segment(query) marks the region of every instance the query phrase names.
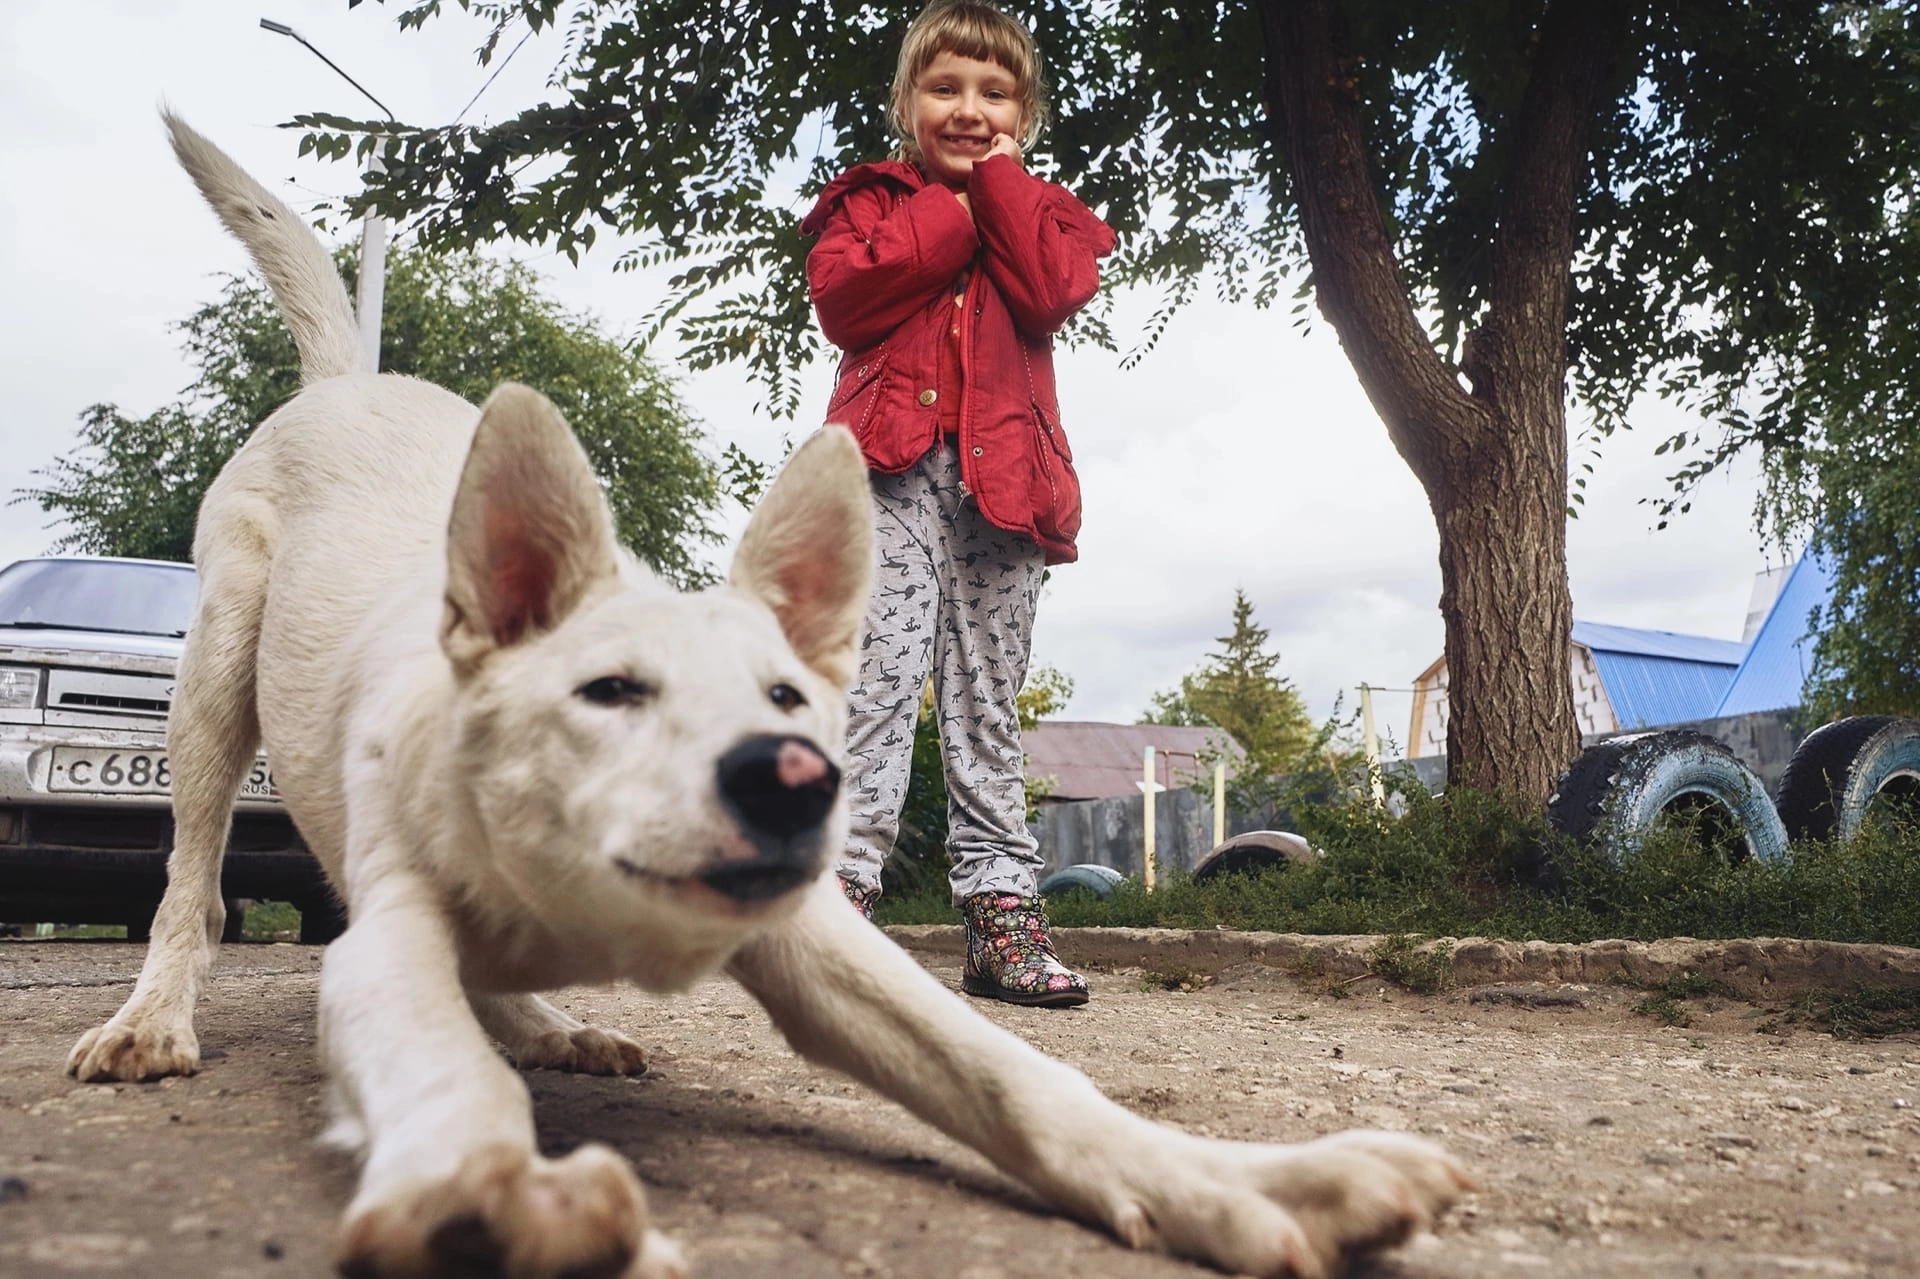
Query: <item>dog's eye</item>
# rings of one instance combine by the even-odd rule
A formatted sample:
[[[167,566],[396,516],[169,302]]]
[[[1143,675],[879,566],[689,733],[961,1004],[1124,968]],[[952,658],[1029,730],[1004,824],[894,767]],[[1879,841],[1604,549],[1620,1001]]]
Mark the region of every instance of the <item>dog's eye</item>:
[[[655,690],[645,683],[622,676],[604,676],[588,682],[576,690],[577,695],[593,705],[616,707],[636,705],[650,698]]]
[[[791,685],[784,683],[777,683],[768,690],[768,696],[774,704],[784,710],[795,710],[807,704],[805,697]]]

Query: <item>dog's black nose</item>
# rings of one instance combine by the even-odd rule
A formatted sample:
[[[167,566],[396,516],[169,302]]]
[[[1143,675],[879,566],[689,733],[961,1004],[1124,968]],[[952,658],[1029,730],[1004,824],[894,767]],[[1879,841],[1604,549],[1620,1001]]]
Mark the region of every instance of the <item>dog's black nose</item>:
[[[823,821],[837,796],[839,769],[810,743],[798,737],[765,735],[747,738],[722,757],[718,764],[719,792],[755,840],[784,841],[812,830]]]

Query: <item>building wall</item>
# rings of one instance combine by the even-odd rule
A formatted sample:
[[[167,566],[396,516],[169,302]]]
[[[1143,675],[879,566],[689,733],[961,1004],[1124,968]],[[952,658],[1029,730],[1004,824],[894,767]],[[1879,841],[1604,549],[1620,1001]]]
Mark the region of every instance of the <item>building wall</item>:
[[[1448,711],[1448,671],[1444,657],[1416,680],[1412,716],[1408,737],[1410,757],[1418,757],[1445,754]],[[1571,673],[1577,723],[1583,736],[1619,732],[1620,725],[1609,702],[1592,654],[1585,646],[1577,644],[1572,647]]]

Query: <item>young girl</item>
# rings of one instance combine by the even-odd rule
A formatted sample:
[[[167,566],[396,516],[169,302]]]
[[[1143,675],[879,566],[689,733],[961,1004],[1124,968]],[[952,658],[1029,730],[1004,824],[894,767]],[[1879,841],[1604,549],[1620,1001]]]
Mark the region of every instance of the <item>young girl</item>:
[[[1021,160],[1045,119],[1037,51],[1025,27],[984,0],[934,0],[909,27],[900,52],[889,114],[901,139],[894,159],[856,167],[828,185],[801,230],[819,237],[807,260],[811,295],[824,334],[845,353],[826,418],[854,429],[866,455],[875,502],[877,567],[858,679],[851,691],[847,787],[853,818],[850,847],[838,870],[850,899],[871,917],[906,792],[916,711],[931,670],[949,799],[951,885],[969,937],[963,990],[1016,1003],[1063,1006],[1085,1003],[1088,983],[1056,958],[1034,888],[1041,858],[1024,822],[1023,755],[1014,699],[1025,679],[1034,610],[1045,566],[1075,560],[1080,493],[1056,402],[1050,336],[1097,293],[1097,259],[1113,248],[1114,234],[1069,191],[1026,173]]]

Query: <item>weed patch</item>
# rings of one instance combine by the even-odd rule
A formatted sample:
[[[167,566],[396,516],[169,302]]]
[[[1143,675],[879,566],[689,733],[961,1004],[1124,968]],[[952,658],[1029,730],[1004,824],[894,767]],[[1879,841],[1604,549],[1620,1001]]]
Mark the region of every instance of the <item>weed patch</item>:
[[[1786,1025],[1804,1024],[1826,1031],[1841,1040],[1870,1039],[1920,1031],[1920,990],[1874,990],[1857,988],[1840,994],[1809,994],[1780,1011],[1762,1030],[1776,1031]]]
[[[1142,978],[1142,989],[1147,991],[1192,992],[1213,984],[1215,976],[1187,967],[1174,967],[1166,969],[1152,968],[1145,971]]]
[[[1453,985],[1452,942],[1442,942],[1423,953],[1418,948],[1421,939],[1407,935],[1394,935],[1385,938],[1370,951],[1368,958],[1370,971],[1384,980],[1416,993],[1435,994]]]
[[[1632,1012],[1637,1015],[1650,1017],[1668,1026],[1683,1027],[1691,1025],[1691,1020],[1679,1001],[1672,996],[1664,993],[1658,993],[1643,999],[1633,1006]]]

